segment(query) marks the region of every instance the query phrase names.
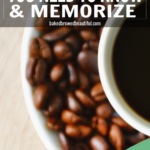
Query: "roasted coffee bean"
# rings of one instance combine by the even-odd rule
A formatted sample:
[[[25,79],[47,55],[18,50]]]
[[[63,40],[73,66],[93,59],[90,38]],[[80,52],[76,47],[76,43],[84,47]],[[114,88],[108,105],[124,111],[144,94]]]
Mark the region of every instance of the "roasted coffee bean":
[[[111,119],[113,123],[117,125],[125,131],[129,132],[133,132],[136,130],[128,124],[120,117],[114,117]]]
[[[88,77],[82,70],[78,70],[78,76],[79,84],[79,88],[82,90],[88,89],[90,84],[89,82],[89,78]]]
[[[41,59],[31,57],[28,62],[26,69],[26,77],[31,86],[37,85],[44,82],[45,77],[46,73],[47,66],[45,61],[44,60],[40,58]]]
[[[54,30],[55,31],[50,31],[50,32],[45,34],[43,37],[43,39],[49,42],[53,42],[61,39],[70,33],[72,29],[71,27],[60,27]]]
[[[59,132],[58,138],[59,136],[59,142],[60,144],[62,149],[65,150],[72,150],[73,146],[72,142],[68,136],[63,132]]]
[[[30,58],[27,65],[26,70],[26,77],[31,86],[34,86],[36,83],[35,79],[34,81],[34,77],[35,67],[37,62],[37,58]]]
[[[82,50],[87,50],[91,49],[89,45],[89,42],[85,42],[82,46]]]
[[[72,149],[75,150],[90,150],[89,146],[85,143],[83,142],[78,142],[74,145],[76,146]]]
[[[133,145],[141,142],[145,140],[146,138],[146,137],[143,133],[139,132],[133,135],[130,135],[126,136],[126,141],[131,144]]]
[[[106,136],[108,132],[108,125],[105,119],[98,117],[97,124],[97,129],[100,134],[104,136]]]
[[[50,72],[50,79],[54,82],[55,82],[59,81],[61,77],[62,77],[65,70],[65,65],[62,63],[58,63],[54,65]]]
[[[69,75],[69,81],[70,85],[74,86],[77,85],[78,79],[76,70],[74,65],[72,64],[74,63],[68,62],[67,65],[67,67]]]
[[[76,96],[83,105],[88,108],[92,108],[95,107],[95,104],[93,100],[85,93],[81,90],[76,90],[75,93]]]
[[[37,87],[34,91],[33,96],[34,104],[37,109],[42,109],[44,106],[49,97],[50,91],[49,92],[49,87],[46,85],[42,84],[38,86]]]
[[[99,40],[93,40],[89,41],[90,50],[91,49],[95,51],[98,52]]]
[[[67,92],[67,103],[68,109],[76,113],[80,113],[83,112],[83,108],[82,107],[78,101],[75,97],[71,92]]]
[[[73,53],[70,46],[65,42],[63,41],[57,41],[59,42],[55,43],[53,50],[55,55],[58,60],[66,60],[70,59],[73,55]]]
[[[95,84],[100,82],[100,78],[99,74],[91,73],[89,75],[90,81],[91,79],[92,84]]]
[[[37,85],[38,84],[39,84],[43,82],[45,78],[47,67],[45,61],[43,59],[39,59],[38,58],[37,63],[35,67],[35,68],[34,72],[35,71],[34,75],[34,79]]]
[[[83,50],[89,50],[90,49],[96,51],[94,52],[98,52],[98,47],[99,41],[97,40],[90,40],[92,41],[88,41],[83,44],[82,49]]]
[[[125,140],[123,135],[120,129],[117,125],[113,124],[110,126],[109,137],[109,139],[112,144],[112,146],[113,144],[116,149],[117,150],[123,150],[123,149],[125,145]]]
[[[93,150],[110,150],[110,149],[109,145],[103,137],[99,135],[96,135],[92,137],[89,142],[92,149]]]
[[[49,116],[54,117],[52,116],[56,116],[60,114],[63,108],[63,102],[61,96],[58,94],[56,94],[52,96],[50,100],[50,102],[48,108]]]
[[[78,55],[77,59],[78,63],[82,69],[85,69],[83,70],[87,71],[95,73],[98,73],[98,68],[97,55],[94,51],[90,50],[86,51],[81,51]]]
[[[94,30],[90,29],[88,30],[82,30],[80,31],[80,35],[84,41],[95,40],[97,40],[97,36]]]
[[[68,110],[64,110],[61,115],[61,119],[64,120],[62,121],[68,124],[84,123],[87,123],[88,122],[86,118],[79,116],[72,112]]]
[[[43,110],[43,112],[44,116],[49,117],[51,117],[49,115],[49,111],[47,110]]]
[[[66,125],[62,122],[64,121],[62,121],[60,119],[48,117],[47,120],[46,124],[48,125],[46,126],[52,130],[57,131],[63,130],[65,126]]]
[[[41,27],[38,27],[37,25],[36,29],[40,32],[45,32],[50,30],[49,27],[43,27],[45,26]],[[42,22],[44,20],[39,20],[36,22]],[[45,19],[45,21],[46,21],[46,20]]]
[[[108,132],[108,125],[106,120],[100,117],[94,116],[91,121],[91,124],[92,128],[98,129],[97,130],[102,136],[106,136]]]
[[[97,83],[91,90],[91,96],[95,101],[96,102],[101,102],[105,100],[106,100],[106,95],[105,94],[101,83]]]
[[[114,111],[114,109],[112,107],[109,102],[107,102],[100,104],[96,109],[96,114],[100,117],[107,119],[111,117],[113,115]]]
[[[36,57],[36,58],[40,57],[44,59],[49,63],[52,61],[52,51],[50,47],[47,43],[46,41],[45,41],[41,38],[36,38],[32,39],[32,40],[30,44],[29,53],[30,53],[30,57]]]
[[[88,137],[92,131],[92,130],[89,126],[81,125],[75,125],[67,124],[66,127],[65,131],[67,135],[68,135],[73,138],[78,139],[82,139]]]
[[[61,120],[62,118],[63,122],[70,124],[73,124],[81,122],[81,120],[82,118],[78,116],[74,113],[68,110],[64,110],[61,115]]]
[[[93,118],[92,116],[91,123],[91,127],[95,129],[96,129],[98,121],[97,122],[98,118],[99,117],[95,116]]]
[[[49,31],[52,27],[48,27],[49,21],[49,19],[43,17],[43,13],[41,17],[42,18],[37,18],[35,21],[35,26],[38,31],[43,32]]]
[[[69,36],[65,39],[65,42],[69,44],[70,45],[72,49],[74,54],[76,54],[81,50],[81,46],[82,42],[80,37],[78,35],[74,34],[73,34]]]
[[[68,85],[68,83],[66,79],[64,77],[62,80],[61,79],[57,85],[58,89],[61,91],[65,91],[67,89]]]
[[[38,27],[38,25],[36,27],[36,28],[38,31],[43,32],[49,31],[51,29],[49,27],[45,27],[41,25],[41,26]],[[40,17],[39,20],[36,20],[37,24],[38,24],[40,25],[41,22],[49,23],[47,22],[49,21],[44,19],[46,18],[41,19]]]

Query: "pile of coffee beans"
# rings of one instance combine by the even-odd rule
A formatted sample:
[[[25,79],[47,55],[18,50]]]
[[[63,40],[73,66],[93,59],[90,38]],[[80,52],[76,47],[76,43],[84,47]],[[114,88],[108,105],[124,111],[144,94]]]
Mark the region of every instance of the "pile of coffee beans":
[[[58,28],[49,27],[48,32],[47,30],[39,37],[32,39],[29,50],[30,55],[26,70],[26,77],[28,81],[33,88],[33,98],[35,106],[38,110],[42,111],[44,115],[47,119],[46,124],[49,129],[59,132],[59,141],[63,150],[124,150],[129,147],[146,139],[148,137],[137,131],[129,125],[120,117],[116,113],[108,101],[102,87],[99,76],[98,71],[97,55],[98,51],[98,44],[103,28],[91,27],[56,27]],[[39,29],[45,31],[45,27]]]

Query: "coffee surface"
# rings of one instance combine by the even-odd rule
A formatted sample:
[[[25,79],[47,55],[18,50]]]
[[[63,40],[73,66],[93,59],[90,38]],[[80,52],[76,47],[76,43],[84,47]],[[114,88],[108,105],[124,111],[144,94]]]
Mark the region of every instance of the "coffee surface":
[[[121,27],[121,28],[117,35],[112,56],[112,62],[114,77],[118,88],[121,94],[124,98],[124,99],[133,110],[142,117],[147,120],[150,121],[150,28],[133,28]],[[122,26],[126,26],[129,23],[127,19]]]

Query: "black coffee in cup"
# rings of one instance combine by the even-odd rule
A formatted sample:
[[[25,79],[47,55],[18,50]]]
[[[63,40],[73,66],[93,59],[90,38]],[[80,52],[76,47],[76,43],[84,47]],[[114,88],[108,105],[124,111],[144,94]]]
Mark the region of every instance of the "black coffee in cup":
[[[116,38],[116,39],[113,50],[112,57],[112,64],[114,76],[115,81],[119,91],[122,96],[129,106],[140,116],[148,121],[150,121],[150,27],[132,27],[128,27],[126,26],[130,26],[131,22],[131,20],[125,20],[125,21],[123,25],[120,29]],[[144,8],[144,4],[142,4],[137,8],[136,13],[140,14],[142,8],[143,9]],[[142,20],[141,19],[140,23],[149,23]],[[136,21],[131,23],[134,23],[137,26]]]

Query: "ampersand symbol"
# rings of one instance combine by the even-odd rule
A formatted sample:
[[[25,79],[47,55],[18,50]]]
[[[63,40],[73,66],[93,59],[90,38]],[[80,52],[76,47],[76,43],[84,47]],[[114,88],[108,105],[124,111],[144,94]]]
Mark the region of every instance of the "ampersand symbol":
[[[18,11],[20,10],[20,6],[18,5],[14,5],[10,8],[12,8],[12,12],[10,12],[10,16],[13,18],[15,18],[19,17],[24,18],[24,15],[22,15],[23,11]]]

